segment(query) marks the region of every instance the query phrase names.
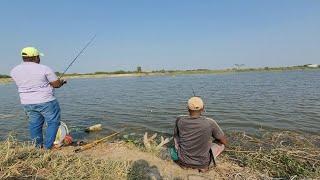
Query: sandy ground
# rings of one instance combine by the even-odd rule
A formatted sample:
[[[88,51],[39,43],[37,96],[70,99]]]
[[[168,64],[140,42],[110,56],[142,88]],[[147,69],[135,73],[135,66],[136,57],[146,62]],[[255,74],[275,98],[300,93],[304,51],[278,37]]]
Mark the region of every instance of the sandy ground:
[[[12,79],[10,78],[0,78],[0,84],[3,84],[12,82]]]
[[[163,160],[153,154],[148,152],[144,152],[136,147],[127,145],[126,143],[120,142],[114,143],[107,143],[98,145],[93,148],[77,154],[78,156],[89,157],[96,159],[103,159],[118,160],[129,161],[133,163],[133,167],[143,170],[149,178],[147,179],[188,179],[192,180],[205,179],[264,179],[263,175],[246,168],[238,166],[238,165],[232,162],[227,160],[222,156],[218,161],[218,165],[214,167],[208,172],[204,173],[200,173],[196,170],[190,169],[183,169],[181,168],[171,160]],[[64,154],[68,154],[73,153],[74,147],[64,147],[60,152]]]

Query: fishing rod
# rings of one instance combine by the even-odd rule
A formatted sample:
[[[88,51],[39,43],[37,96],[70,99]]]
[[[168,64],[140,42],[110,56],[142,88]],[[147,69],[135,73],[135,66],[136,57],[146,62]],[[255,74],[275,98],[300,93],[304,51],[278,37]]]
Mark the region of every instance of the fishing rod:
[[[194,97],[199,97],[201,96],[197,96],[195,91],[193,87],[190,88],[192,88],[193,96]],[[205,114],[207,112],[205,107],[204,110]],[[201,89],[203,88],[202,86]]]
[[[196,94],[193,87],[192,86],[193,96],[196,97]]]
[[[86,49],[94,40],[96,37],[96,33],[90,40],[81,50],[71,62],[61,75],[59,77],[60,80],[65,74],[68,70],[73,64],[77,59]]]

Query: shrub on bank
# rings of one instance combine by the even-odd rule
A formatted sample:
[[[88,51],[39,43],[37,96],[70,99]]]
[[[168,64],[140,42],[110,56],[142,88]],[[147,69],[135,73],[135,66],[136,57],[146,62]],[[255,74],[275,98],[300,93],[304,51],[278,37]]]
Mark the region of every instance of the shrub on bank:
[[[1,75],[0,73],[0,78],[12,78],[10,76],[6,75]]]

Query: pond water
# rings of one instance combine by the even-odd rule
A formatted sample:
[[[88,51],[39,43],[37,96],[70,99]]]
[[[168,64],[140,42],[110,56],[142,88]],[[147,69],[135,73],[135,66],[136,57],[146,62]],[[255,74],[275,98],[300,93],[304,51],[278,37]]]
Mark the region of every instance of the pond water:
[[[146,131],[156,132],[168,135],[172,133],[176,116],[187,113],[186,102],[193,94],[192,87],[196,94],[204,99],[206,110],[205,115],[214,118],[226,132],[235,131],[244,131],[254,135],[259,129],[272,130],[290,130],[316,134],[320,133],[320,71],[291,71],[289,72],[277,72],[241,73],[206,75],[164,76],[133,77],[88,79],[70,79],[67,85],[60,89],[55,90],[62,109],[62,121],[66,122],[75,138],[94,138],[109,134],[113,131],[123,131],[140,137]],[[0,85],[0,135],[2,140],[13,130],[19,139],[28,139],[28,122],[20,104],[15,83]],[[103,131],[90,134],[83,132],[83,128],[99,123],[103,125]]]

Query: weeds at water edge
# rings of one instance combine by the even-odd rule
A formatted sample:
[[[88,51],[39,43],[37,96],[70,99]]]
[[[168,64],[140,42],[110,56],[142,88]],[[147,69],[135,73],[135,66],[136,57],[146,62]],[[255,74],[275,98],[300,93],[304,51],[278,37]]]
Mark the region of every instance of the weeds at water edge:
[[[257,138],[249,136],[244,133],[235,133],[230,135],[230,144],[226,150],[227,158],[236,162],[241,166],[245,166],[259,171],[266,174],[271,177],[284,178],[289,179],[295,177],[306,178],[304,177],[315,178],[320,177],[320,136],[304,135],[292,132],[286,131],[279,133],[264,132],[259,139]]]
[[[125,179],[130,169],[131,162],[125,161],[100,160],[78,157],[75,155],[62,155],[57,152],[36,149],[30,144],[18,143],[13,137],[9,137],[6,141],[0,143],[0,179],[35,179],[33,178],[40,179],[118,179],[116,178]]]

